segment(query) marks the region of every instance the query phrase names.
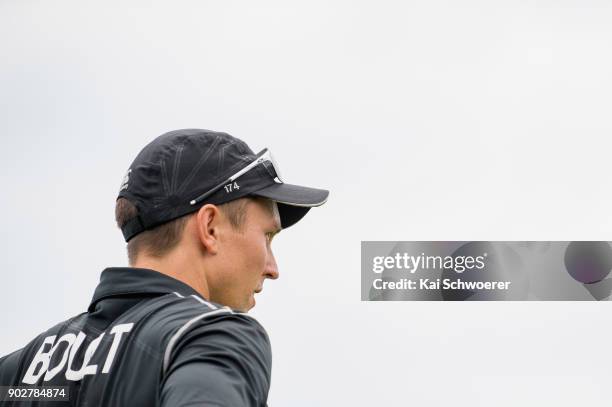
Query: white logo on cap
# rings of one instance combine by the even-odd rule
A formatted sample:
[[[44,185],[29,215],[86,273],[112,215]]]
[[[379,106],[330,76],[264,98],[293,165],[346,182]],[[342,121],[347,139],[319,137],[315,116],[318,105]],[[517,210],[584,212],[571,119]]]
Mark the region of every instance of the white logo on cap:
[[[131,167],[126,173],[121,184],[119,192],[128,188],[129,176],[129,175],[131,172]]]
[[[226,193],[229,193],[233,191],[234,190],[239,190],[240,188],[240,186],[236,183],[238,182],[232,182],[234,183],[227,184],[224,186]]]

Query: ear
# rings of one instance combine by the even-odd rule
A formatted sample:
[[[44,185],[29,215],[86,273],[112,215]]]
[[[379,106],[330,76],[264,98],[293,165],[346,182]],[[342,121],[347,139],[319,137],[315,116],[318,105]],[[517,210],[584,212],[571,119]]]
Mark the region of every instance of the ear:
[[[219,226],[221,218],[221,214],[219,209],[217,206],[210,204],[206,204],[199,209],[196,215],[197,222],[196,226],[199,239],[207,252],[211,254],[217,254],[219,241]]]

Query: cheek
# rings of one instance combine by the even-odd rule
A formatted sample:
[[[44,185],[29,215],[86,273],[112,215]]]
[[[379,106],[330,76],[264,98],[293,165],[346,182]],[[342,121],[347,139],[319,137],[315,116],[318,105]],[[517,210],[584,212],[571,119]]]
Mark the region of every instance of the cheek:
[[[249,254],[246,259],[249,264],[250,272],[259,276],[262,272],[265,267],[268,253],[265,237],[264,239],[252,240],[250,243],[248,251]]]
[[[259,279],[262,274],[266,264],[268,254],[268,250],[265,236],[260,237],[255,234],[250,234],[239,240],[233,251],[233,256],[235,263],[234,272],[241,277],[242,280],[250,281],[254,279]]]

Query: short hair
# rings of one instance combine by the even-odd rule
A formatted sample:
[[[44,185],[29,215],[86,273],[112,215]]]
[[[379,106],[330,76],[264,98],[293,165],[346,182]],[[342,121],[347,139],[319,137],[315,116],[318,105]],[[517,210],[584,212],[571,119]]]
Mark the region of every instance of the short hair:
[[[128,261],[130,265],[135,264],[138,254],[145,252],[149,255],[154,257],[161,258],[171,250],[179,243],[188,220],[198,212],[196,211],[162,224],[154,228],[139,233],[128,241],[127,246]],[[265,198],[246,197],[246,198],[237,199],[217,206],[227,217],[232,227],[241,232],[246,220],[246,206],[249,200],[257,200],[263,202],[269,211],[274,214],[274,202]],[[118,227],[121,228],[129,221],[138,215],[138,209],[132,202],[125,198],[120,198],[116,200],[115,215],[115,219]]]

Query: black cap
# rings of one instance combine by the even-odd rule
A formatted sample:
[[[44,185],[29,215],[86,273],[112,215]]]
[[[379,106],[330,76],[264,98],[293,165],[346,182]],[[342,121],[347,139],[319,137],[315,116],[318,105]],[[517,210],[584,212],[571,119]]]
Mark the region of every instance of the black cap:
[[[138,208],[138,216],[124,224],[122,231],[126,242],[139,233],[195,211],[205,204],[221,204],[247,196],[257,196],[267,198],[277,202],[282,228],[287,228],[301,219],[311,207],[322,205],[328,197],[330,191],[282,183],[266,165],[257,165],[226,186],[220,188],[205,199],[194,204],[195,199],[215,187],[243,168],[255,161],[256,156],[245,142],[226,133],[197,129],[184,129],[169,132],[158,137],[142,149],[129,168],[120,188],[118,198],[126,198]]]

